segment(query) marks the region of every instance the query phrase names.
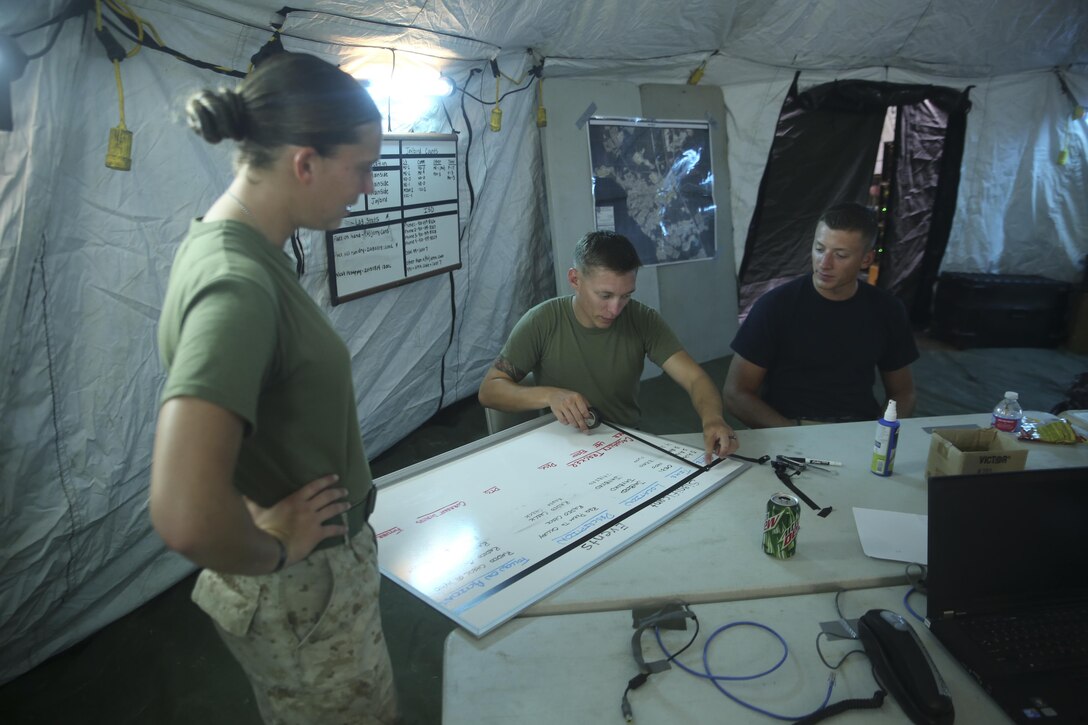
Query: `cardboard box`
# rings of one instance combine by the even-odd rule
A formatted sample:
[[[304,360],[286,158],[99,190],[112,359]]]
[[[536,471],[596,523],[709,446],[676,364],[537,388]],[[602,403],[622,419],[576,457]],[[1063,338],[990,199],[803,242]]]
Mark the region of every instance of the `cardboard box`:
[[[1024,470],[1028,451],[1012,434],[1001,432],[991,428],[981,429],[952,429],[934,430],[931,435],[930,447],[926,467],[926,477]]]

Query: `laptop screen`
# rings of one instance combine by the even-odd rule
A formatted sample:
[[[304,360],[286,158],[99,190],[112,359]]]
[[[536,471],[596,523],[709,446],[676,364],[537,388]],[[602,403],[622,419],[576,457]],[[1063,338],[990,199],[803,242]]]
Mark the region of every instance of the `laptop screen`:
[[[1004,611],[1057,600],[1088,598],[1088,467],[938,477],[928,479],[928,534],[927,615],[932,621],[940,618],[942,613],[982,613]]]

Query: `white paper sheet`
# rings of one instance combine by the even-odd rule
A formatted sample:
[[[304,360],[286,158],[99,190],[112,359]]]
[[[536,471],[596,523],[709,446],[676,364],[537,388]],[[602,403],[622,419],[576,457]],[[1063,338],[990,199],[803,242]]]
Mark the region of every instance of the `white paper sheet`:
[[[927,564],[928,553],[927,549],[928,517],[923,514],[912,514],[854,507],[853,511],[858,534],[864,552],[868,557],[911,563]]]

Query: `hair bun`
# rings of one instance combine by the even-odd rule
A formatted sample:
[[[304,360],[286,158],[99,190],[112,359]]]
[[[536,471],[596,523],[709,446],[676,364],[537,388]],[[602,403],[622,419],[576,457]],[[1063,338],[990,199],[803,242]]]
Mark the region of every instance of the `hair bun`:
[[[224,139],[243,140],[247,131],[245,102],[242,96],[233,89],[220,89],[215,91],[205,90],[191,97],[186,106],[188,125],[199,135],[210,143],[215,144]]]

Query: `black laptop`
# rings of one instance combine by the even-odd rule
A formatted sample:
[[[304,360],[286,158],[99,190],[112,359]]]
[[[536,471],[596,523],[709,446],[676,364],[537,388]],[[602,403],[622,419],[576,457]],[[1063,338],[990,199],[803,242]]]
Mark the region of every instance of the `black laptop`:
[[[928,528],[927,623],[932,632],[1008,714],[1017,723],[1088,723],[1088,467],[933,477],[928,482]]]

